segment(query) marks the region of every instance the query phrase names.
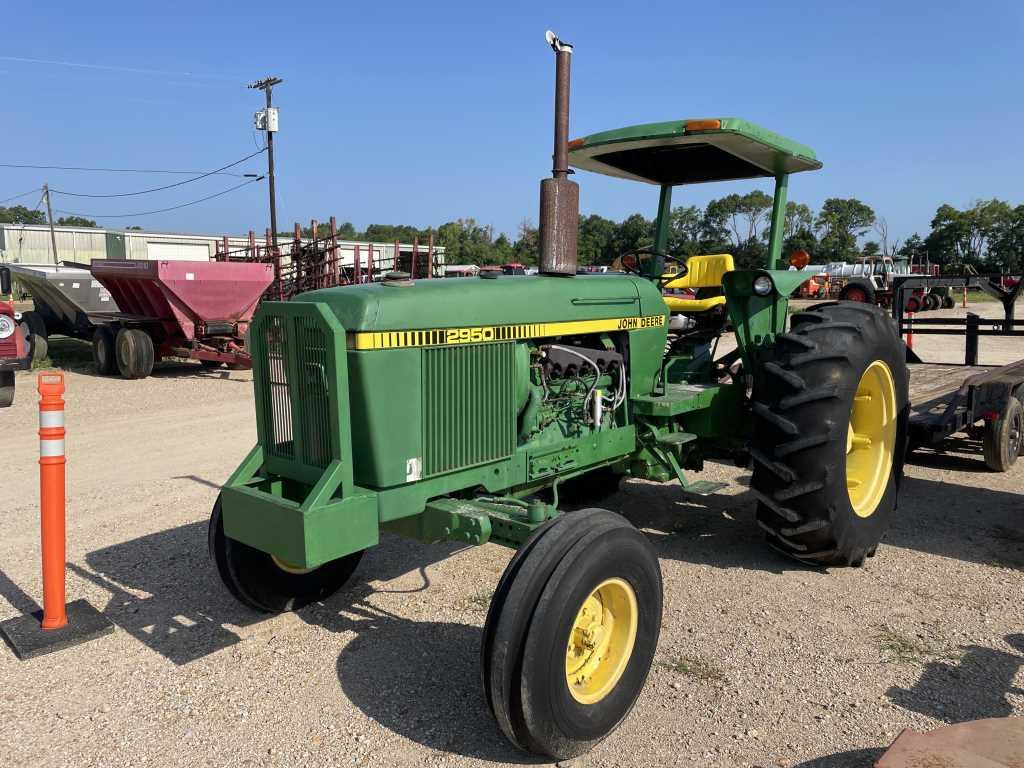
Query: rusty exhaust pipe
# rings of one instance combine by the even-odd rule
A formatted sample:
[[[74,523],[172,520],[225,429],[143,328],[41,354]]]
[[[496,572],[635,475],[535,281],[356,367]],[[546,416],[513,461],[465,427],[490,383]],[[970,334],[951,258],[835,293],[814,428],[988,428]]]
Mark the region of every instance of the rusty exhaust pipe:
[[[572,45],[561,40],[549,30],[544,37],[556,55],[555,122],[552,178],[542,180],[540,192],[539,237],[539,272],[546,275],[570,276],[577,274],[577,241],[579,210],[579,188],[577,183],[569,179],[568,149],[570,75]]]

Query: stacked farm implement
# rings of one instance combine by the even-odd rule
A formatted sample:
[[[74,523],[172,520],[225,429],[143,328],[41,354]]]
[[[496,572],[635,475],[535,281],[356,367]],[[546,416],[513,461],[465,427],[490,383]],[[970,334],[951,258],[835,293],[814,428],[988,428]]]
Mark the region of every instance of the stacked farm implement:
[[[218,246],[215,261],[272,263],[275,277],[264,295],[268,300],[287,300],[306,291],[378,281],[388,272],[401,271],[413,278],[430,278],[440,275],[441,263],[432,233],[422,248],[418,238],[414,238],[410,248],[397,241],[386,244],[367,242],[345,242],[338,238],[336,219],[331,216],[326,236],[304,237],[301,226],[296,222],[292,239],[274,248],[268,229],[261,244],[250,230],[247,246],[231,250],[227,236]],[[318,221],[310,221],[310,232],[319,233]]]

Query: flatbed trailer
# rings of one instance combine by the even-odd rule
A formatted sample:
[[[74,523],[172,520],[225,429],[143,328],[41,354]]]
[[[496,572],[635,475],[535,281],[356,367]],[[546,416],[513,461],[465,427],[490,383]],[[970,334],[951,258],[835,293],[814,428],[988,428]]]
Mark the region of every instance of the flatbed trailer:
[[[904,315],[902,301],[894,303],[893,312],[901,338],[908,339],[913,335],[964,336],[965,356],[963,364],[929,363],[922,360],[908,342],[907,355],[910,384],[909,450],[925,447],[940,448],[946,439],[957,433],[981,434],[986,466],[995,471],[1008,471],[1024,449],[1024,359],[1005,365],[978,365],[979,339],[983,336],[1003,336],[1024,337],[1024,323],[1014,319],[1014,304],[1021,291],[1021,282],[1008,291],[987,275],[937,278],[921,277],[908,278],[897,287],[897,293],[940,284],[944,287],[979,287],[1003,301],[1004,318],[982,318],[970,312],[965,318],[915,318]]]

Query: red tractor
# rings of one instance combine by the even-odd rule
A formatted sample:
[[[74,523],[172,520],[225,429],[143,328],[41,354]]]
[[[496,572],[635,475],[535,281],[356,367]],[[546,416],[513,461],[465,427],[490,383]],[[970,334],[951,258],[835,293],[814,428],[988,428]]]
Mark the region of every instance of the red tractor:
[[[15,371],[30,368],[31,359],[26,338],[16,319],[13,302],[0,300],[0,407],[8,407],[13,404],[15,387]],[[11,295],[11,282],[9,270],[0,269],[0,295]]]

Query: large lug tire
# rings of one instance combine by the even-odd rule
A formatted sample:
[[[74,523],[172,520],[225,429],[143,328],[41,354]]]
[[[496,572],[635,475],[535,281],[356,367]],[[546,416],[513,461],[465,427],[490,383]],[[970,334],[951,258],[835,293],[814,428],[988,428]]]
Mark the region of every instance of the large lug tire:
[[[93,335],[92,348],[94,367],[97,374],[108,376],[116,374],[118,370],[118,365],[115,346],[115,335],[109,326],[98,326]]]
[[[942,309],[951,309],[955,307],[955,300],[951,295],[947,295],[942,298]]]
[[[862,303],[874,304],[876,299],[875,289],[869,281],[863,280],[855,280],[847,284],[840,293],[840,300]]]
[[[144,330],[132,328],[122,328],[117,333],[115,340],[115,346],[117,367],[122,377],[126,379],[138,379],[147,377],[151,374],[155,360],[155,353],[152,338]]]
[[[875,551],[895,512],[908,436],[908,376],[903,349],[891,319],[877,306],[852,303],[826,303],[792,315],[790,331],[779,335],[754,389],[752,411],[755,419],[751,453],[755,463],[751,486],[758,499],[757,519],[774,547],[803,562],[821,566],[858,566]]]
[[[992,471],[1005,472],[1012,467],[1024,448],[1024,406],[1016,397],[1011,396],[1008,405],[1000,418],[985,422],[983,442],[984,462]]]
[[[924,300],[925,308],[929,311],[933,311],[939,309],[941,305],[941,301],[940,297],[932,293],[925,294]]]
[[[226,536],[224,532],[220,500],[219,496],[213,508],[208,529],[208,541],[210,553],[222,581],[230,593],[242,603],[260,612],[273,613],[292,611],[314,602],[324,600],[344,586],[354,573],[363,555],[363,550],[335,560],[312,569],[303,569],[292,566],[268,554]]]
[[[557,760],[569,759],[587,751],[613,731],[629,713],[643,687],[655,653],[661,623],[662,583],[658,560],[646,538],[621,517],[603,510],[590,509],[564,515],[538,530],[513,559],[500,582],[485,625],[482,653],[485,694],[502,731],[516,747]]]
[[[0,371],[0,408],[5,408],[13,405],[15,393],[15,375],[14,371]]]

